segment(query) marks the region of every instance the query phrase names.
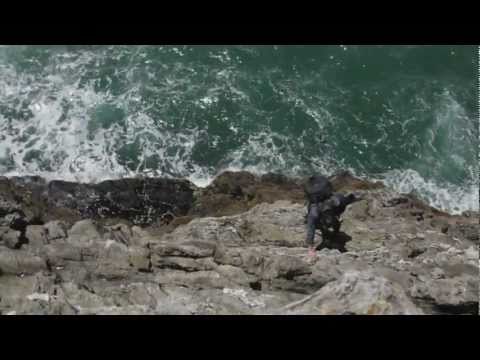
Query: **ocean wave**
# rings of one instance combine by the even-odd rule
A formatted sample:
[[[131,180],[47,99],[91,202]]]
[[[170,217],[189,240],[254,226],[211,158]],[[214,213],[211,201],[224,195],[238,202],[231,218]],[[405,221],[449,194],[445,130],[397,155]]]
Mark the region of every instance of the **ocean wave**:
[[[478,209],[478,116],[469,106],[472,96],[470,80],[438,71],[432,75],[430,60],[414,56],[419,47],[408,48],[345,46],[322,47],[283,47],[101,46],[0,46],[0,176],[40,175],[46,178],[85,182],[97,182],[109,179],[138,176],[184,177],[201,186],[207,186],[219,172],[243,170],[258,174],[274,172],[296,177],[315,172],[331,175],[343,168],[367,180],[378,173],[386,174],[383,181],[402,192],[416,191],[433,206],[453,212]],[[445,57],[445,68],[450,70],[455,63]],[[410,68],[401,68],[399,62],[410,63]]]
[[[468,210],[479,211],[479,189],[478,184],[473,183],[465,186],[459,186],[451,184],[439,183],[432,179],[428,180],[423,177],[416,171],[411,169],[405,170],[393,170],[384,174],[381,178],[372,179],[379,180],[400,193],[412,193],[424,200],[433,207],[454,214],[460,214]]]

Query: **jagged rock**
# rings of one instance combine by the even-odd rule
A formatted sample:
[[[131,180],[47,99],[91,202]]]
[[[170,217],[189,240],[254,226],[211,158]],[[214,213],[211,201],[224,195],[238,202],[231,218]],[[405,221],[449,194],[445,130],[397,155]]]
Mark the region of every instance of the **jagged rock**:
[[[252,186],[257,182],[257,178],[253,174],[246,172],[224,172],[214,179],[214,180],[210,186],[211,189],[215,189],[216,192],[236,196],[236,195],[241,196],[239,193],[243,193],[242,188],[244,189],[250,186]]]
[[[44,224],[44,226],[46,233],[47,241],[50,242],[61,239],[65,239],[67,236],[67,225],[61,221],[51,221]]]
[[[102,241],[103,237],[101,233],[101,230],[97,224],[92,220],[89,219],[76,222],[73,226],[68,232],[68,242],[75,243],[87,246],[95,242]]]
[[[150,236],[149,235],[149,233],[141,228],[142,227],[134,226],[131,229],[132,235],[134,239],[139,239]],[[139,245],[138,243],[137,245]]]
[[[123,244],[108,240],[103,248],[99,248],[99,250],[95,251],[98,257],[90,262],[93,266],[90,268],[93,275],[100,278],[110,280],[126,279],[131,271],[130,255],[127,247]]]
[[[152,249],[153,253],[160,256],[178,256],[192,258],[199,258],[212,257],[214,254],[217,245],[213,242],[207,241],[201,241],[189,240],[187,241],[183,241],[179,243],[171,243],[165,242],[159,243],[154,245]]]
[[[237,243],[242,241],[242,240],[232,221],[226,221],[221,218],[203,218],[199,219],[196,219],[184,226],[177,228],[171,233],[165,235],[161,239],[167,242],[175,242],[180,239],[183,242],[190,241],[199,243],[203,242],[207,244],[210,243],[214,243],[221,239],[224,242],[228,242]]]
[[[55,243],[53,244],[49,244],[44,247],[45,258],[46,258],[51,266],[56,267],[61,267],[65,266],[67,262],[71,261],[75,261],[79,262],[82,261],[82,248],[66,243]]]
[[[465,238],[470,241],[476,244],[479,244],[479,238],[480,226],[477,218],[477,222],[472,224],[463,224],[461,223],[454,226],[452,233],[453,236],[457,235],[458,237]]]
[[[114,218],[125,219],[137,224],[150,224],[158,217],[165,213],[170,212],[176,215],[185,215],[191,207],[193,200],[194,185],[185,180],[165,179],[132,179],[110,180],[95,184],[84,184],[62,181],[52,181],[48,183],[39,177],[18,177],[8,178],[1,177],[0,182],[0,218],[15,211],[22,211],[25,215],[29,222],[40,219],[44,222],[52,220],[63,220],[70,224],[85,218],[91,218],[99,220],[105,218]]]
[[[193,259],[186,257],[164,256],[159,256],[155,253],[152,257],[152,262],[153,266],[163,269],[173,269],[180,270],[188,272],[201,271],[211,270],[217,266],[212,260],[208,261],[208,258]]]
[[[353,191],[363,199],[346,208],[340,233],[326,240],[316,235],[317,258],[308,260],[304,242],[306,237],[304,196],[301,182],[275,174],[261,175],[227,173],[205,189],[198,189],[183,181],[155,179],[126,179],[93,185],[58,182],[47,183],[38,178],[0,179],[0,312],[23,314],[263,314],[280,313],[399,314],[416,313],[441,314],[478,314],[478,212],[462,216],[452,216],[432,209],[414,198],[343,174],[333,177],[337,191]],[[2,236],[7,233],[17,236],[17,249],[8,249]]]
[[[364,190],[373,190],[385,188],[383,184],[379,182],[371,183],[373,182],[364,181],[353,176],[347,171],[342,171],[329,178],[332,183],[333,187],[335,191],[341,191]]]
[[[108,240],[113,240],[117,242],[122,243],[128,246],[132,243],[133,233],[129,226],[125,224],[116,224],[118,225],[110,226],[106,227],[106,233],[104,234],[104,238]]]
[[[238,267],[242,267],[243,261],[241,255],[241,250],[237,248],[228,248],[220,244],[216,248],[214,254],[214,260],[217,264],[224,265],[228,265]]]
[[[67,260],[63,260],[60,264],[51,265],[51,272],[55,275],[56,281],[60,284],[70,282],[76,284],[80,286],[85,286],[85,284],[89,284],[97,279],[94,273],[95,265],[96,264],[83,261]],[[105,278],[100,280],[102,280],[106,282]]]
[[[157,284],[151,283],[132,283],[127,286],[127,301],[131,304],[145,306],[151,309],[156,309],[160,302],[165,299],[168,295],[163,292]]]
[[[169,239],[197,240],[195,241],[218,242],[235,244],[256,243],[270,244],[278,246],[302,246],[305,238],[305,226],[303,222],[303,218],[305,211],[303,206],[285,201],[278,201],[275,205],[261,204],[253,208],[246,213],[228,218],[206,218],[196,219],[183,226],[176,229],[171,233],[164,236],[164,241],[172,241]]]
[[[231,281],[214,271],[203,271],[187,272],[179,270],[166,269],[162,269],[156,272],[155,282],[162,285],[168,285],[183,286],[194,289],[222,289],[234,285]]]
[[[40,273],[33,275],[28,275],[20,277],[16,276],[4,276],[0,277],[0,310],[7,312],[14,311],[17,315],[26,314],[46,314],[50,313],[49,304],[50,294],[54,281],[53,277],[46,276]]]
[[[405,314],[406,315],[418,315],[424,313],[412,301],[404,291],[401,286],[382,277],[366,272],[351,271],[346,273],[339,279],[329,283],[312,296],[303,301],[288,306],[284,309],[289,313],[298,314],[315,314],[319,315],[334,314],[381,315]]]
[[[47,268],[45,261],[41,258],[30,253],[24,250],[12,250],[8,248],[0,246],[0,274],[10,274],[14,275],[27,274],[34,274],[39,271],[46,270]]]
[[[433,259],[434,263],[450,276],[458,276],[464,274],[475,276],[479,276],[479,262],[478,251],[475,251],[473,247],[466,250],[458,249],[450,246],[447,250],[437,253]]]
[[[309,265],[305,262],[297,257],[285,255],[270,259],[264,263],[263,268],[264,268],[262,276],[263,279],[270,280],[277,278],[284,278],[288,280],[293,280],[297,276],[308,274],[312,272]]]
[[[266,204],[261,204],[255,207],[250,211],[238,217],[243,221],[239,227],[238,231],[246,238],[255,243],[264,243],[279,246],[287,246],[298,247],[304,244],[306,235],[304,221],[304,216],[306,212],[304,206],[286,201],[279,201],[274,203],[274,206]]]
[[[220,265],[215,267],[216,272],[223,276],[232,282],[238,285],[247,287],[248,286],[257,290],[261,290],[262,286],[260,281],[258,277],[251,274],[248,274],[240,268],[235,266],[227,265]]]
[[[151,255],[150,251],[147,249],[139,247],[131,247],[128,249],[129,255],[129,262],[131,266],[140,271],[146,272],[151,271],[152,264],[150,259]]]
[[[30,247],[38,249],[42,249],[46,244],[48,244],[47,232],[43,225],[31,225],[27,226],[25,235],[28,240],[28,243]]]
[[[346,251],[366,251],[373,250],[380,247],[384,244],[386,233],[385,235],[385,231],[373,231],[365,227],[364,225],[350,226],[348,221],[344,221],[345,227],[342,227],[342,231],[348,234],[350,234],[351,240],[346,243]]]
[[[97,184],[90,185],[70,183],[61,181],[53,181],[49,183],[49,201],[52,205],[73,209],[83,218],[103,218],[107,217],[128,219],[136,224],[145,224],[150,223],[159,216],[167,212],[172,212],[178,214],[184,214],[189,210],[193,195],[193,185],[187,181],[168,179],[132,179],[110,180]]]
[[[58,297],[57,302],[61,303],[63,308],[69,312],[73,312],[75,314],[93,314],[95,310],[115,305],[112,299],[108,297],[103,297],[96,294],[83,287],[79,287],[77,284],[70,282],[66,282],[57,288]]]
[[[476,277],[470,276],[464,276],[460,277],[433,279],[435,278],[422,277],[411,287],[410,292],[412,297],[422,300],[428,299],[427,306],[433,306],[433,311],[437,313],[443,312],[442,309],[449,308],[453,313],[478,315],[478,300],[479,288],[477,275]]]
[[[7,214],[17,214],[21,220],[21,225],[23,230],[27,224],[34,225],[38,225],[43,223],[43,217],[46,213],[45,201],[42,198],[42,191],[45,187],[45,181],[39,177],[34,177],[27,176],[25,177],[1,178],[0,183],[0,216]],[[15,229],[22,231],[21,229]]]
[[[241,267],[244,271],[250,274],[261,275],[263,271],[263,265],[266,258],[264,253],[258,249],[254,248],[228,248],[223,252],[218,250],[215,255],[214,259],[217,263],[225,265],[229,265]]]
[[[255,176],[247,172],[231,172],[227,171],[217,176],[211,184],[206,188],[199,192],[194,204],[190,210],[189,215],[205,217],[208,216],[229,216],[241,213],[247,211],[257,205],[263,203],[272,203],[279,200],[288,200],[299,203],[303,203],[304,199],[304,193],[301,184],[297,181],[285,177],[277,174],[270,174],[260,177]]]
[[[316,262],[313,265],[311,269],[312,273],[310,277],[314,280],[317,285],[317,289],[321,287],[331,281],[337,280],[344,272],[342,268],[340,263],[339,254],[334,255],[327,251],[322,250],[318,255]],[[349,265],[353,262],[349,261],[348,263]]]
[[[22,241],[21,237],[21,233],[22,232],[13,230],[7,227],[0,227],[0,244],[2,244],[7,247],[11,249],[19,249],[21,245]]]
[[[437,218],[439,217],[431,219],[430,221],[430,225],[435,228],[440,229],[442,233],[447,233],[449,229],[450,224],[449,224],[448,220],[441,218]]]
[[[345,214],[343,217],[346,218],[356,219],[360,221],[365,221],[368,217],[368,211],[369,207],[367,201],[363,200],[363,201],[356,202],[352,204],[346,209]]]

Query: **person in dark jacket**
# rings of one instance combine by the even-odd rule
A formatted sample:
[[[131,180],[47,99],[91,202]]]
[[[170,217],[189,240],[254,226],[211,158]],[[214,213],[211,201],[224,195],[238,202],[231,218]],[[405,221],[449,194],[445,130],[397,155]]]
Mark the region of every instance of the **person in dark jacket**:
[[[346,207],[359,199],[353,193],[346,196],[340,193],[334,193],[329,197],[321,201],[313,202],[309,202],[308,206],[307,221],[307,233],[306,242],[309,249],[309,256],[315,256],[315,250],[314,243],[315,233],[318,228],[321,232],[323,239],[334,236],[339,232],[341,225],[340,216],[345,211]]]

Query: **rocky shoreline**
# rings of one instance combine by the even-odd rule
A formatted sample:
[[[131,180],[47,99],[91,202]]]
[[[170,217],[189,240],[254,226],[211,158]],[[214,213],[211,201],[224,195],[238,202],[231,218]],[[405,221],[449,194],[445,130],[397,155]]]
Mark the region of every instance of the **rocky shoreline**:
[[[344,213],[342,231],[335,240],[320,244],[316,262],[307,261],[305,248],[304,199],[301,179],[290,179],[278,174],[258,176],[245,172],[220,174],[207,188],[198,188],[186,180],[141,178],[112,180],[96,184],[83,184],[61,181],[48,182],[38,177],[0,178],[0,314],[431,314],[479,314],[479,213],[469,212],[457,217],[434,209],[411,195],[398,194],[379,183],[370,183],[342,173],[331,178],[336,191],[357,191],[364,199],[352,205]]]

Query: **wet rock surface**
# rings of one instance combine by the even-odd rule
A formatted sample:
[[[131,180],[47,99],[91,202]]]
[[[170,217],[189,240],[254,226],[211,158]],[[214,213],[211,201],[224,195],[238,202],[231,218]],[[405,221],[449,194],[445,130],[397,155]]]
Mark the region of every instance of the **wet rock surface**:
[[[224,173],[207,188],[199,189],[184,180],[148,179],[124,179],[92,185],[58,182],[46,182],[39,178],[0,178],[0,314],[354,314],[478,314],[479,282],[478,214],[470,213],[463,216],[451,216],[431,208],[412,196],[395,193],[379,184],[369,183],[342,173],[331,179],[336,191],[354,191],[364,199],[349,206],[343,216],[342,232],[330,240],[317,235],[318,252],[316,259],[309,259],[304,244],[306,233],[304,221],[305,209],[301,181],[270,174],[260,177],[247,173]]]
[[[18,212],[28,224],[38,223],[42,224],[51,221],[63,221],[71,225],[80,219],[121,219],[130,223],[142,225],[150,224],[165,215],[181,216],[186,214],[190,209],[193,199],[194,185],[185,180],[163,179],[126,179],[105,181],[98,184],[84,184],[62,181],[55,181],[47,182],[39,177],[9,178],[0,177],[0,217]]]

